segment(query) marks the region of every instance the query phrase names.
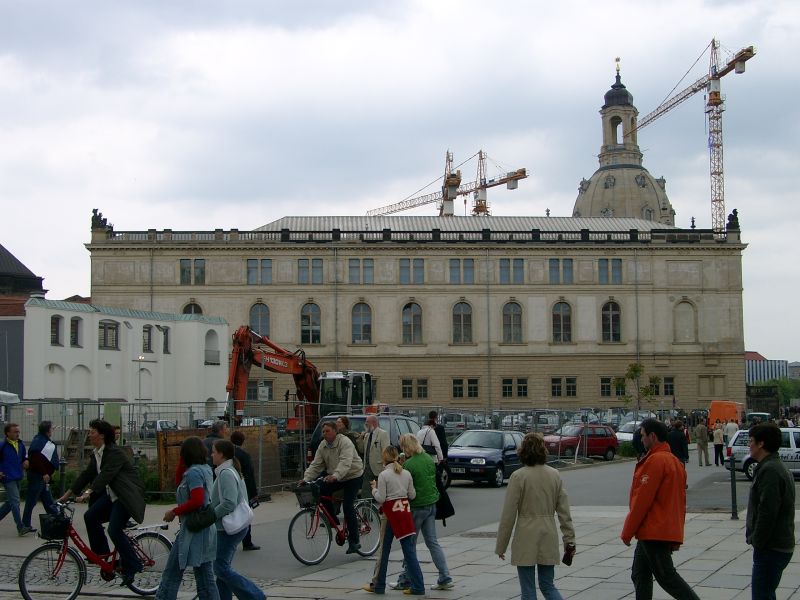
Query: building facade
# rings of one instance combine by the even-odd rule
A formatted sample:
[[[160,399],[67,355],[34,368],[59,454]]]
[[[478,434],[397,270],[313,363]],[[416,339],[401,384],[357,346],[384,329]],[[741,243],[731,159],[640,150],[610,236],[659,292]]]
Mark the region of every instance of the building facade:
[[[789,363],[785,360],[769,360],[756,352],[745,352],[746,383],[749,385],[787,378],[789,375]]]

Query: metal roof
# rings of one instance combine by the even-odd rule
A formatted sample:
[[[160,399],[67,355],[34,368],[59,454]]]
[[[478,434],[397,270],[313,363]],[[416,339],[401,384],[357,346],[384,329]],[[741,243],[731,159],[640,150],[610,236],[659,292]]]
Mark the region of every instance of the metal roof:
[[[536,229],[541,231],[578,232],[585,229],[592,231],[613,232],[626,232],[632,229],[642,231],[680,229],[674,226],[637,218],[567,217],[540,217],[498,216],[471,217],[407,216],[287,216],[257,228],[253,231],[273,232],[285,229],[292,231],[329,231],[336,229],[343,231],[380,231],[384,229],[395,231],[430,231],[436,229],[443,231],[466,232],[479,232],[483,230],[518,232]]]
[[[68,302],[61,300],[51,300],[33,297],[29,299],[25,306],[41,307],[57,310],[67,310],[75,312],[96,313],[123,318],[131,318],[156,321],[171,321],[198,322],[208,324],[228,325],[222,317],[192,314],[173,314],[112,307],[98,306],[90,304]]]
[[[29,269],[20,261],[13,254],[0,244],[0,274],[9,275],[21,276],[33,278],[37,276]]]

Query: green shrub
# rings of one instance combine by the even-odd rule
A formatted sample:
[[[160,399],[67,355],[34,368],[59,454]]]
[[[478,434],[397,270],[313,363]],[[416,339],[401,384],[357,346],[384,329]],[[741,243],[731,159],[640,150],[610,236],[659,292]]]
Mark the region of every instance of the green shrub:
[[[637,453],[633,446],[632,442],[625,441],[620,444],[617,454],[622,457],[636,457]]]

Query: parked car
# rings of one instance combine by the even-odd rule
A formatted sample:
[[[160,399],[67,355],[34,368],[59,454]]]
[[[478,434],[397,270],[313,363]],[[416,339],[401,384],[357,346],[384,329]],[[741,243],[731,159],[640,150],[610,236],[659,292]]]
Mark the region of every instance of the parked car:
[[[554,412],[534,412],[529,427],[530,431],[538,432],[544,434],[549,434],[557,430],[561,423],[559,415]]]
[[[750,481],[754,478],[758,462],[750,457],[749,446],[749,430],[741,429],[734,433],[727,447],[727,459],[725,463],[726,468],[730,471],[730,456],[734,457],[736,471],[742,471]],[[781,428],[782,436],[781,446],[778,451],[780,457],[795,477],[800,477],[800,427]]]
[[[640,428],[641,421],[630,421],[620,426],[616,433],[617,440],[621,443],[624,442],[632,442],[633,436],[635,432]]]
[[[609,462],[613,459],[619,447],[619,443],[615,433],[610,426],[599,424],[584,425],[566,424],[552,434],[544,437],[546,448],[551,455],[558,455],[570,458],[575,456],[576,452],[590,456],[601,456]]]
[[[176,430],[180,429],[176,421],[159,419],[160,420],[146,420],[141,426],[139,430],[139,438],[142,439],[156,437],[156,433],[161,431]]]
[[[522,441],[523,434],[517,431],[477,430],[464,431],[449,445],[448,460],[451,481],[456,480],[484,481],[497,487],[501,487],[505,479],[521,466],[518,454],[518,448]]]
[[[421,428],[414,418],[403,415],[391,413],[381,413],[377,415],[380,427],[389,433],[390,444],[399,448],[399,439],[401,435],[408,433],[416,434]],[[331,414],[324,417],[317,425],[312,435],[307,454],[307,462],[309,463],[313,460],[315,452],[321,441],[321,429],[323,422],[334,421],[342,414]],[[365,431],[365,423],[367,415],[361,414],[357,415],[347,415],[350,422],[350,430],[359,434]]]
[[[468,429],[475,429],[478,427],[478,423],[474,415],[470,413],[445,413],[441,419],[447,435],[456,435]]]

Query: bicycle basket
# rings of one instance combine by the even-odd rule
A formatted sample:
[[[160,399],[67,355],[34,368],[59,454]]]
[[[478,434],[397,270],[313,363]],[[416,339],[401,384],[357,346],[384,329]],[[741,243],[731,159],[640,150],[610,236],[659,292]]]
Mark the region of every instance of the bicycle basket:
[[[62,540],[66,538],[68,534],[71,521],[68,517],[60,514],[55,515],[47,514],[40,514],[40,526],[39,533],[40,537],[49,540]]]
[[[298,486],[294,491],[299,505],[304,508],[314,507],[318,504],[320,495],[320,490],[318,485],[314,484],[308,484],[303,486]]]

